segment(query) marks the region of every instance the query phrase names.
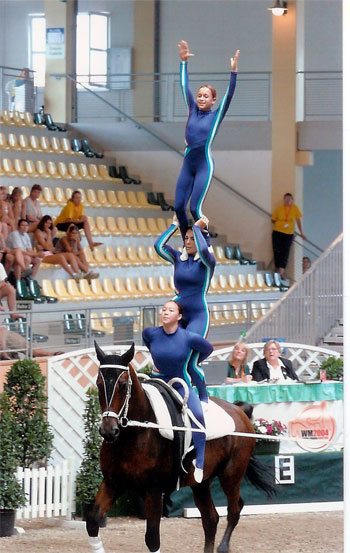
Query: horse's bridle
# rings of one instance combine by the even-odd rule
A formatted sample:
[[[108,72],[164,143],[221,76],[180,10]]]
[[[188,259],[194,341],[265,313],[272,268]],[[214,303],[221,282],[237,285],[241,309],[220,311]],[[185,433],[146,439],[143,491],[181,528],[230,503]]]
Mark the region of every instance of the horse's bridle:
[[[130,374],[129,367],[122,365],[102,364],[104,365],[100,365],[99,370],[101,377],[103,381],[105,398],[107,407],[107,410],[102,413],[102,418],[109,417],[116,418],[118,426],[125,428],[128,424],[128,420],[127,416],[129,407],[129,402],[131,395],[132,380]],[[128,372],[128,379],[127,390],[124,402],[121,408],[118,413],[110,409],[111,402],[114,396],[115,390],[120,378],[124,372]],[[103,368],[123,369],[121,373],[116,380],[113,389],[110,399],[108,404],[106,385],[105,379],[101,370]]]

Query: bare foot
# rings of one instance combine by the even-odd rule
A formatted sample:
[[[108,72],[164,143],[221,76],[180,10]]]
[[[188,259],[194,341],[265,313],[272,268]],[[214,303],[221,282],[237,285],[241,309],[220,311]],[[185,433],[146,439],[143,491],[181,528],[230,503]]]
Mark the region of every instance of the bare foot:
[[[93,252],[94,247],[96,247],[101,245],[104,243],[97,242],[93,242],[90,246],[90,248]]]

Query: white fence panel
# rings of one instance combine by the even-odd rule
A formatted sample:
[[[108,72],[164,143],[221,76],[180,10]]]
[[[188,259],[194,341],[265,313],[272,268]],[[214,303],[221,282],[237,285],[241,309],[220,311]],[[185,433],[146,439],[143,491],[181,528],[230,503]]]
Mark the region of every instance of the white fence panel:
[[[72,459],[66,460],[61,464],[54,466],[50,465],[46,468],[43,467],[39,469],[18,468],[16,474],[17,479],[25,491],[27,503],[23,508],[17,509],[16,514],[17,519],[25,519],[41,517],[66,516],[69,518],[71,513],[74,509],[74,490],[76,473],[74,467],[74,463]]]

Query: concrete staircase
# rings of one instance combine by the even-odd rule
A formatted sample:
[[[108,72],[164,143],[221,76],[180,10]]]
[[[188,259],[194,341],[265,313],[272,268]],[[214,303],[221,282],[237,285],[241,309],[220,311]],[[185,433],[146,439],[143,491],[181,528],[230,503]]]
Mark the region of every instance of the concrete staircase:
[[[343,357],[343,342],[344,338],[343,319],[339,319],[337,323],[330,331],[321,341],[319,345],[335,351],[339,353]]]

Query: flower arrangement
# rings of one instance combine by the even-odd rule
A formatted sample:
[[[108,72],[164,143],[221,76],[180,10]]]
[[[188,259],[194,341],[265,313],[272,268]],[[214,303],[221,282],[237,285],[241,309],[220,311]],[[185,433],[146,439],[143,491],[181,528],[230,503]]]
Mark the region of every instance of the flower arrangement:
[[[263,418],[260,418],[255,420],[253,424],[256,434],[260,434],[268,436],[277,436],[287,431],[287,426],[280,421],[273,420],[269,421]],[[269,440],[260,440],[264,442]]]

